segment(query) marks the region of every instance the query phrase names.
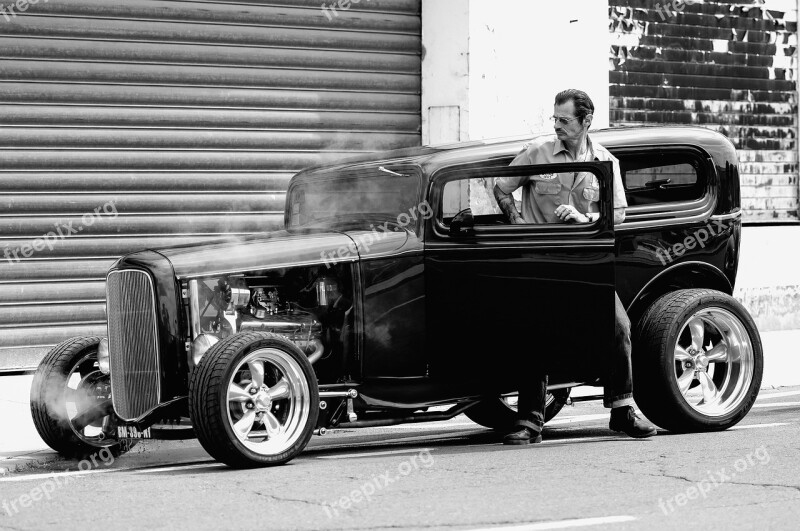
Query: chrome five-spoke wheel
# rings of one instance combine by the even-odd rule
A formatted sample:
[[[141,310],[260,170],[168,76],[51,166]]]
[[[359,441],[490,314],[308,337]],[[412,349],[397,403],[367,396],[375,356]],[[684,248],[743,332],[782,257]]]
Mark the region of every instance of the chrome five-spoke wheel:
[[[189,409],[194,429],[203,447],[215,458],[235,467],[269,466],[285,463],[300,453],[309,441],[317,421],[319,405],[319,393],[313,369],[305,354],[287,338],[264,332],[243,332],[229,337],[215,344],[203,357],[190,375]]]
[[[301,367],[289,354],[282,350],[270,348],[256,350],[246,356],[233,371],[227,390],[228,418],[235,434],[244,445],[255,452],[270,455],[278,452],[294,443],[301,436],[310,412],[310,390]]]
[[[744,326],[731,312],[721,308],[706,308],[692,315],[680,333],[675,349],[675,368],[678,387],[685,400],[698,412],[711,416],[723,416],[736,409],[748,396],[753,374],[754,362],[753,347]]]
[[[648,419],[664,428],[675,431],[702,431],[726,429],[740,421],[751,408],[757,396],[763,372],[763,354],[759,333],[747,310],[731,296],[718,291],[706,289],[683,289],[666,294],[655,301],[641,318],[635,339],[633,357],[634,381],[634,399]]]

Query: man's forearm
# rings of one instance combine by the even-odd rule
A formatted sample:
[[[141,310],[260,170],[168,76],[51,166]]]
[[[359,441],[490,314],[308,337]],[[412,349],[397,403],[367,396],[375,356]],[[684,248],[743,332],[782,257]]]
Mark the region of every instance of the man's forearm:
[[[615,208],[614,211],[614,225],[619,225],[623,223],[625,219],[625,208]]]
[[[495,185],[494,190],[494,195],[498,205],[511,223],[514,223],[523,219],[516,207],[513,196],[512,194],[507,194],[500,189],[498,185]]]

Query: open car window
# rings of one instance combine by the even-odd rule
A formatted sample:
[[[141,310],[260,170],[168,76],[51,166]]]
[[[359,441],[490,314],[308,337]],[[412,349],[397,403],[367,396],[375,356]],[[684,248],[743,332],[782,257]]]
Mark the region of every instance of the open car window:
[[[610,177],[610,163],[584,163],[580,164],[559,164],[528,166],[487,166],[483,169],[473,167],[463,172],[451,171],[438,188],[438,204],[436,222],[443,232],[448,230],[454,219],[461,220],[468,212],[470,225],[479,231],[486,229],[491,233],[495,229],[502,230],[526,228],[530,230],[582,230],[600,221],[604,211],[608,211],[608,204],[605,209],[600,205],[610,197],[604,179],[603,172],[598,168],[598,164],[608,164],[607,172]],[[518,212],[523,215],[525,223],[512,225],[499,207],[494,194],[495,184],[503,183],[506,190],[512,192]],[[555,217],[554,212],[560,206],[573,206],[579,214],[590,214],[592,219],[571,220],[566,222],[559,220],[544,221],[531,215],[532,208],[544,209]],[[539,198],[536,207],[531,206],[535,195]]]

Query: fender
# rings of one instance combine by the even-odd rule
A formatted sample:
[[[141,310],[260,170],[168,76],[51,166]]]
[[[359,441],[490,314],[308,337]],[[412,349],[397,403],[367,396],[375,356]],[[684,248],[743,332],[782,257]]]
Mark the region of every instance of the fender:
[[[655,299],[664,294],[675,289],[698,288],[705,288],[714,289],[732,296],[733,288],[729,280],[719,268],[704,262],[694,261],[687,261],[670,266],[651,279],[636,295],[629,304],[626,309],[632,323],[636,324],[641,316]]]

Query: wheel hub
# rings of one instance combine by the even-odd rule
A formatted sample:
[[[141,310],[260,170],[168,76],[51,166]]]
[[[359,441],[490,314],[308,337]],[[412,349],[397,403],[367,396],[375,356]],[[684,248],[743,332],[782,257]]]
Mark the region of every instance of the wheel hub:
[[[736,315],[723,308],[712,307],[699,310],[687,320],[679,334],[674,350],[676,372],[675,376],[678,390],[693,409],[705,415],[716,417],[723,416],[736,409],[748,397],[754,362],[753,348],[745,328]]]
[[[254,396],[254,403],[256,411],[259,412],[269,411],[271,407],[271,398],[263,386]]]
[[[289,353],[277,348],[264,348],[251,351],[233,369],[227,385],[228,419],[236,437],[247,449],[263,456],[280,454],[297,441],[303,434],[310,411],[310,388],[302,369]]]

